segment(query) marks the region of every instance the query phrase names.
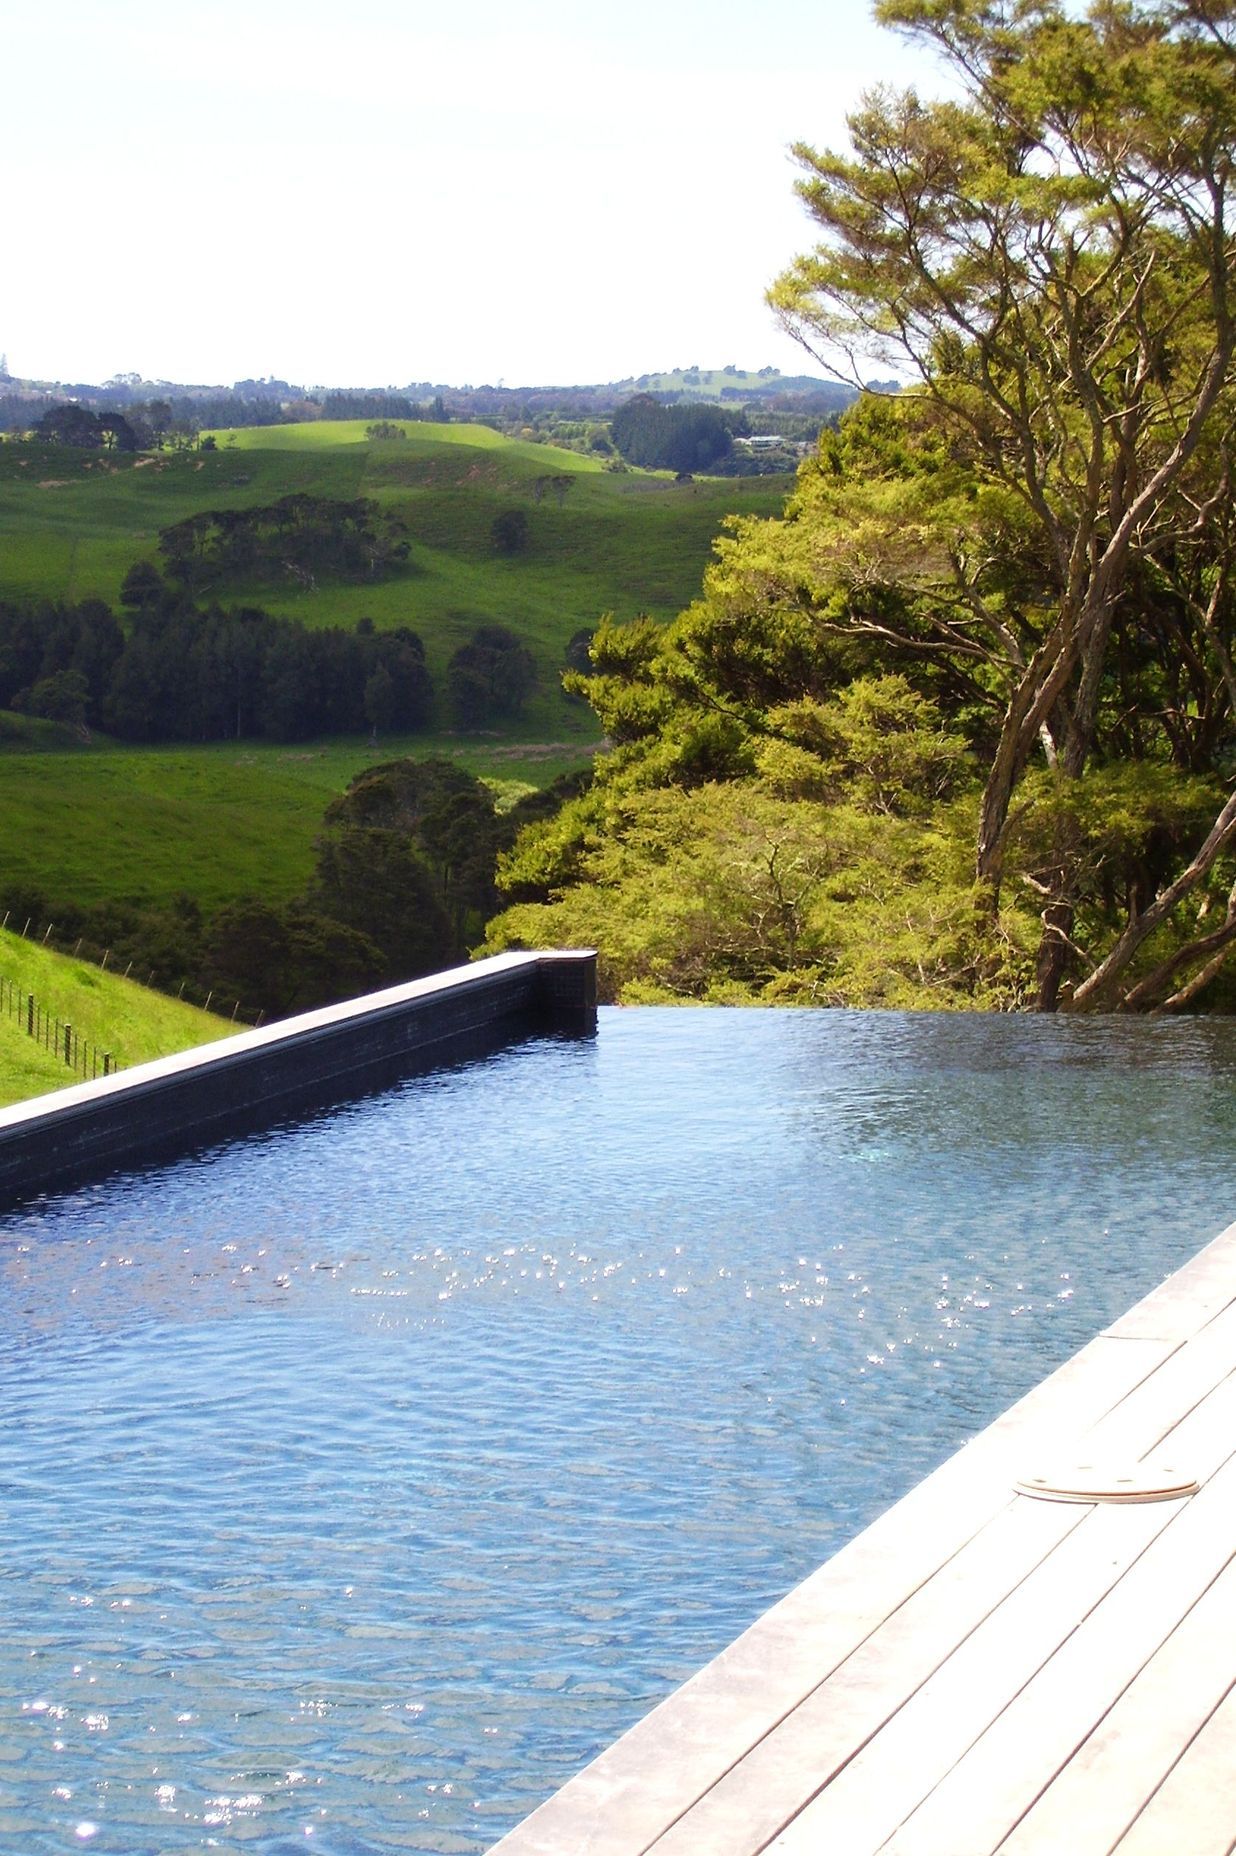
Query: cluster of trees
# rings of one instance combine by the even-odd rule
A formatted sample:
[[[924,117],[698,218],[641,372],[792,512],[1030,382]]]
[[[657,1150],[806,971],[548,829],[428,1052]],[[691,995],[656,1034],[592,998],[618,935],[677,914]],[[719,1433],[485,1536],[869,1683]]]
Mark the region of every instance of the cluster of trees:
[[[125,450],[185,449],[195,445],[201,424],[194,407],[182,401],[177,407],[167,399],[154,398],[129,402],[123,411],[112,405],[94,409],[78,402],[53,407],[38,420],[33,429],[34,437],[84,448],[100,446]]]
[[[325,733],[420,729],[432,715],[433,691],[420,636],[405,627],[378,633],[366,619],[352,631],[332,627],[313,631],[255,608],[198,608],[186,600],[166,596],[155,572],[147,566],[130,574],[125,587],[133,615],[126,630],[103,602],[19,604],[0,602],[0,706],[135,741],[228,739],[259,735],[290,742]]]
[[[278,399],[248,397],[223,391],[197,394],[180,392],[144,397],[134,388],[76,386],[53,395],[25,388],[0,394],[0,431],[31,432],[36,439],[95,448],[110,441],[99,436],[100,428],[89,423],[94,414],[121,420],[133,432],[135,449],[187,448],[196,444],[200,430],[214,426],[262,426],[315,416],[318,410],[299,403],[281,404]]]
[[[964,0],[880,0],[879,16],[940,57],[956,85],[948,103],[878,91],[850,118],[850,152],[799,150],[800,192],[822,235],[771,292],[787,327],[834,366],[848,355],[854,381],[891,366],[910,384],[895,398],[861,400],[804,468],[782,518],[734,524],[698,602],[669,627],[602,625],[592,645],[592,674],[576,678],[616,745],[592,790],[522,837],[503,873],[514,906],[491,927],[490,945],[599,943],[610,995],[1121,1011],[1235,1003],[1225,963],[1236,940],[1236,538],[1232,496],[1236,391],[1236,24],[1227,0],[1169,0],[1077,12],[1049,0],[1008,12]]]
[[[649,394],[639,394],[615,411],[611,423],[612,442],[629,464],[684,473],[713,470],[732,453],[734,433],[750,431],[744,414],[705,403],[666,404]]]
[[[96,412],[76,403],[65,403],[48,409],[34,424],[34,435],[43,442],[64,444],[83,449],[101,448],[134,451],[138,448],[138,437],[134,428],[122,413],[108,409]]]
[[[536,683],[536,666],[532,654],[513,631],[501,625],[489,624],[475,627],[468,640],[453,653],[448,664],[448,695],[454,717],[463,728],[475,727],[492,718],[518,715]]]
[[[340,390],[327,392],[322,401],[321,417],[334,420],[414,421],[425,417],[424,409],[405,394],[362,389],[358,390]]]
[[[199,512],[159,531],[159,549],[169,576],[185,587],[200,588],[230,581],[248,582],[290,577],[310,586],[320,572],[351,581],[377,581],[406,564],[410,549],[403,520],[370,499],[336,499],[297,491],[267,505],[245,509],[222,509]]]

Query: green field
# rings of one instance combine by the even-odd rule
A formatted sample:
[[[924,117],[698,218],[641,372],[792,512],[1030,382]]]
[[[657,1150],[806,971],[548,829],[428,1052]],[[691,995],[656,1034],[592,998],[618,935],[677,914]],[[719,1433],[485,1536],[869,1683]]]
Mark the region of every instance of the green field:
[[[439,686],[450,654],[479,623],[503,622],[519,633],[538,659],[539,687],[526,709],[534,734],[554,739],[574,713],[558,688],[558,672],[569,637],[608,610],[625,619],[642,611],[667,619],[696,597],[713,542],[729,513],[775,514],[783,504],[787,478],[707,479],[679,483],[663,473],[607,471],[594,459],[554,447],[509,439],[482,425],[407,424],[404,440],[366,441],[363,422],[322,422],[217,433],[218,450],[136,456],[37,445],[0,443],[0,596],[99,597],[115,605],[123,576],[136,558],[157,559],[158,530],[206,508],[260,506],[296,490],[342,498],[371,497],[404,518],[412,546],[406,572],[374,585],[322,583],[310,591],[287,580],[220,588],[223,603],[255,603],[309,625],[346,624],[368,615],[380,629],[406,623],[421,633]],[[528,547],[514,556],[496,554],[489,533],[495,516],[516,507],[528,517]]]
[[[577,705],[569,716],[579,736],[551,742],[513,741],[416,735],[371,742],[353,738],[290,747],[262,742],[143,748],[74,744],[67,732],[22,718],[0,716],[0,792],[5,825],[0,837],[0,906],[20,888],[35,886],[54,901],[88,905],[107,900],[159,904],[186,893],[207,910],[242,894],[260,894],[272,901],[288,901],[302,890],[313,865],[313,843],[327,805],[363,767],[404,754],[449,756],[496,785],[500,801],[504,788],[536,786],[588,762],[595,746],[592,712]]]
[[[10,932],[0,929],[0,973],[26,995],[33,994],[41,1010],[73,1028],[82,1039],[115,1055],[119,1064],[128,1065],[179,1051],[232,1033],[235,1027],[226,1019],[209,1014],[82,962],[35,945]],[[27,1035],[21,1020],[0,1012],[0,1106],[79,1081],[57,1056]]]

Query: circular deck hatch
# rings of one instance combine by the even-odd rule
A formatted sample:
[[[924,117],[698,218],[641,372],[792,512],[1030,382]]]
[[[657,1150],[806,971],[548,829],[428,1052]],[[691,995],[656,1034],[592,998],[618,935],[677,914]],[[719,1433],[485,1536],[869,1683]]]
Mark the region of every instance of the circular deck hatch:
[[[1172,1465],[1159,1462],[1116,1463],[1085,1459],[1051,1464],[1015,1482],[1015,1492],[1039,1499],[1085,1503],[1132,1503],[1182,1499],[1197,1492],[1199,1482]]]

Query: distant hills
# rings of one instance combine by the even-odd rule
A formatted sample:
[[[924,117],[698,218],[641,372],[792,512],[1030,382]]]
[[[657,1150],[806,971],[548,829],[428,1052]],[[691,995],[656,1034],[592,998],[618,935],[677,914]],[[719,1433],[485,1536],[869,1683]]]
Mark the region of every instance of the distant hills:
[[[303,385],[274,377],[240,379],[230,385],[146,380],[138,373],[121,373],[101,383],[20,379],[0,361],[0,430],[24,430],[47,406],[69,399],[89,407],[121,409],[166,401],[174,417],[192,412],[201,426],[251,424],[365,416],[529,420],[551,412],[560,416],[603,417],[635,394],[648,393],[668,402],[699,401],[821,417],[835,416],[857,397],[854,387],[811,375],[785,375],[772,366],[751,372],[732,364],[719,368],[683,367],[606,382],[508,387],[501,382],[458,386],[422,380],[401,386],[345,388]],[[896,382],[872,382],[885,390],[895,389]]]

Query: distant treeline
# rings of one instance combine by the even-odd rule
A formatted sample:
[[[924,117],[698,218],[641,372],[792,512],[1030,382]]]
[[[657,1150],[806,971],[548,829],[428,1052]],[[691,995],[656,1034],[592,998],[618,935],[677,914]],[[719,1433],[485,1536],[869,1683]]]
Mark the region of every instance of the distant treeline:
[[[100,386],[88,383],[31,384],[0,377],[0,430],[29,431],[45,413],[67,403],[93,412],[122,412],[139,433],[139,447],[145,448],[150,433],[156,445],[203,430],[329,419],[461,421],[482,420],[509,430],[565,420],[604,423],[632,395],[647,391],[663,404],[702,403],[697,374],[686,373],[681,387],[660,383],[652,375],[596,385],[509,387],[490,385],[453,387],[425,381],[398,390],[357,388],[322,390],[275,379],[242,379],[229,388],[145,382],[137,375],[122,375]],[[721,401],[757,415],[765,410],[809,416],[818,422],[835,417],[857,397],[854,387],[764,370],[757,383],[736,377],[718,389]]]
[[[38,716],[88,733],[96,728],[127,742],[202,741],[259,737],[289,742],[330,734],[416,732],[434,721],[435,693],[420,635],[405,626],[379,631],[366,616],[353,627],[311,629],[253,606],[198,605],[147,562],[138,562],[125,577],[120,597],[130,616],[126,627],[103,601],[22,603],[0,600],[0,708]],[[477,625],[448,661],[444,702],[454,723],[466,729],[519,713],[536,683],[536,662],[519,637],[504,625]]]
[[[254,427],[285,423],[320,416],[312,403],[294,407],[273,399],[254,398],[225,392],[198,396],[175,394],[154,400],[90,387],[58,389],[54,394],[25,391],[0,392],[0,431],[21,432],[32,430],[56,440],[92,447],[102,441],[90,435],[85,420],[80,424],[76,438],[52,429],[43,434],[40,422],[68,406],[90,414],[123,413],[134,433],[138,450],[195,443],[199,432],[214,427]]]
[[[334,420],[416,421],[445,422],[448,416],[445,404],[439,394],[424,402],[414,400],[403,394],[361,390],[327,392],[322,402],[322,417]]]
[[[259,736],[285,741],[372,729],[411,731],[427,725],[433,710],[433,689],[420,636],[405,627],[379,633],[363,618],[355,629],[310,629],[257,608],[197,607],[187,601],[160,596],[153,568],[131,573],[125,587],[136,607],[127,633],[104,602],[16,604],[0,601],[0,706],[131,741],[202,741]]]

